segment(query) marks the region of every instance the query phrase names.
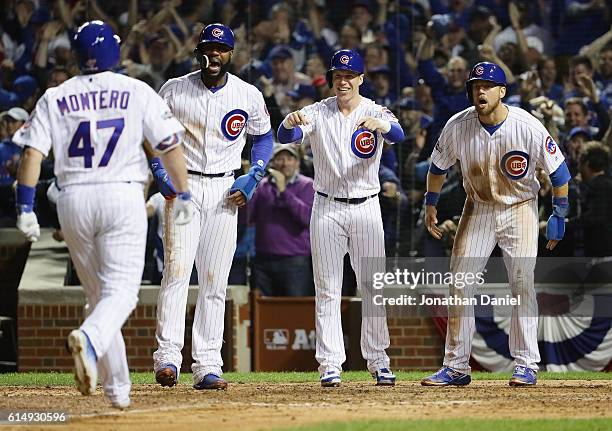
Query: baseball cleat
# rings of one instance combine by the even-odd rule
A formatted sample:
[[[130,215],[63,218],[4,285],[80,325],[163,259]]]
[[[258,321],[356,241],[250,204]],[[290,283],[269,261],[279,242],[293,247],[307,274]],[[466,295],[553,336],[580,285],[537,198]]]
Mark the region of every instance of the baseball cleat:
[[[456,371],[449,367],[444,366],[438,371],[434,374],[421,380],[421,385],[426,386],[463,386],[468,385],[471,381],[471,376],[467,374]]]
[[[514,371],[509,382],[509,386],[532,386],[536,385],[537,381],[537,372],[530,368],[524,366],[516,365]]]
[[[341,382],[340,373],[337,371],[326,371],[320,378],[320,382],[322,387],[339,387]]]
[[[112,407],[120,410],[124,410],[130,407],[130,400],[131,399],[127,398],[126,399],[114,401],[111,401],[111,403]]]
[[[396,381],[396,377],[390,369],[386,368],[381,368],[374,373],[372,373],[372,377],[376,378],[376,386],[394,386]]]
[[[205,374],[204,378],[194,385],[194,389],[200,390],[209,389],[221,389],[225,390],[228,386],[228,382],[219,376],[214,374],[210,373],[206,375]]]
[[[160,384],[163,387],[171,387],[177,384],[178,380],[178,376],[177,367],[172,364],[168,364],[159,369],[155,374],[156,382]]]
[[[75,374],[75,380],[79,391],[84,395],[92,395],[96,390],[98,374],[97,369],[97,358],[94,350],[86,334],[80,330],[73,330],[68,337],[67,344],[73,358],[75,366],[74,370]]]

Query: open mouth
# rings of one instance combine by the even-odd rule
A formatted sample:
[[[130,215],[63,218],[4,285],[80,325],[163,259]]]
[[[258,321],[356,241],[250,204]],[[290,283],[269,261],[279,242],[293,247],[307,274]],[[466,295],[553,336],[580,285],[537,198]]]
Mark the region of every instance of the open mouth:
[[[348,93],[350,90],[350,88],[346,88],[338,87],[337,89],[339,93]]]
[[[217,73],[220,71],[221,67],[221,61],[217,58],[209,58],[209,62],[208,71],[212,73]]]
[[[482,97],[479,97],[477,101],[477,105],[479,108],[483,108],[487,106],[488,102],[487,102],[486,98]]]

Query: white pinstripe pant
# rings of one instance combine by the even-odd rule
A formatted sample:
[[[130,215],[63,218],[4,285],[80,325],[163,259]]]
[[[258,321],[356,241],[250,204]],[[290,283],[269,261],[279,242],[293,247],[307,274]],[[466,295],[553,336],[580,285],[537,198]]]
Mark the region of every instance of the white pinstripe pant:
[[[379,201],[377,196],[357,205],[338,202],[316,194],[311,217],[310,231],[316,298],[316,358],[320,365],[318,370],[322,374],[330,370],[341,370],[346,359],[341,320],[341,297],[344,254],[349,253],[362,298],[361,349],[369,370],[373,372],[380,368],[389,367],[389,358],[384,350],[390,345],[385,308],[373,306],[372,296],[373,292],[372,283],[374,272],[385,272],[384,235]]]
[[[58,214],[63,234],[88,301],[88,315],[80,328],[88,335],[98,357],[98,369],[105,393],[113,401],[124,400],[129,394],[131,386],[124,342],[121,332],[121,327],[137,304],[144,264],[147,223],[142,183],[109,183],[108,184],[74,185],[63,188],[58,195]]]
[[[171,363],[180,368],[182,361],[181,351],[184,344],[185,316],[190,276],[195,259],[198,275],[199,287],[192,332],[193,380],[197,383],[208,373],[222,374],[221,346],[223,341],[225,298],[229,274],[236,245],[237,229],[237,209],[224,201],[234,180],[233,176],[218,178],[189,176],[189,184],[196,212],[190,224],[177,226],[172,216],[172,201],[166,203],[165,213],[164,238],[165,267],[158,299],[156,336],[158,348],[153,357],[155,370]]]
[[[537,200],[533,199],[512,205],[497,203],[483,203],[467,198],[457,232],[451,259],[451,273],[468,272],[477,273],[483,270],[492,251],[497,242],[502,251],[513,297],[520,296],[520,305],[513,306],[509,339],[509,349],[517,365],[522,365],[537,370],[540,357],[537,341],[538,309],[534,283],[534,271],[536,262],[538,239],[538,215]],[[465,373],[470,373],[469,361],[475,328],[474,306],[449,306],[444,365]],[[474,297],[475,285],[467,285],[462,288],[450,286],[450,294],[469,298]]]

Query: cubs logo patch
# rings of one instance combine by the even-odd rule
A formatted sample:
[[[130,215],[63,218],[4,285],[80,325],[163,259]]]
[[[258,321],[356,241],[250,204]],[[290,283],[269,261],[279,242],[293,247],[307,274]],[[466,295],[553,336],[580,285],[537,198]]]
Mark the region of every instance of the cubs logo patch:
[[[218,28],[213,28],[211,32],[212,36],[216,37],[217,38],[221,37],[223,34],[223,30]]]
[[[339,60],[341,64],[347,65],[349,63],[350,59],[348,55],[342,55]]]
[[[367,159],[372,157],[376,153],[377,145],[377,135],[374,133],[366,129],[361,128],[356,130],[353,134],[351,138],[351,149],[354,154],[358,157],[363,159]]]
[[[475,74],[478,75],[482,75],[484,73],[484,69],[483,66],[479,66],[475,68]]]
[[[232,141],[237,139],[241,133],[248,119],[248,114],[244,111],[240,109],[236,109],[227,113],[223,118],[221,122],[221,130],[223,134],[228,140]]]
[[[545,143],[545,147],[547,152],[552,155],[556,153],[557,149],[557,146],[553,139],[549,136],[546,139]]]
[[[507,177],[513,180],[518,180],[524,177],[528,171],[529,163],[529,155],[524,152],[515,150],[507,153],[503,156],[500,162],[500,167],[501,169]]]

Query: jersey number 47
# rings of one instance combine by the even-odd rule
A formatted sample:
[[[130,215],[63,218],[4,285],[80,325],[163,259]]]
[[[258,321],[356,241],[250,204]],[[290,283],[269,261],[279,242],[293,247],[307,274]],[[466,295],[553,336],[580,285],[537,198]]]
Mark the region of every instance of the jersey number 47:
[[[80,122],[68,148],[68,157],[84,157],[84,168],[92,168],[92,159],[95,152],[91,140],[91,125],[90,121]],[[124,118],[116,118],[96,122],[96,129],[114,128],[113,132],[107,144],[106,149],[99,163],[98,167],[103,167],[107,166],[122,132],[124,128]]]

